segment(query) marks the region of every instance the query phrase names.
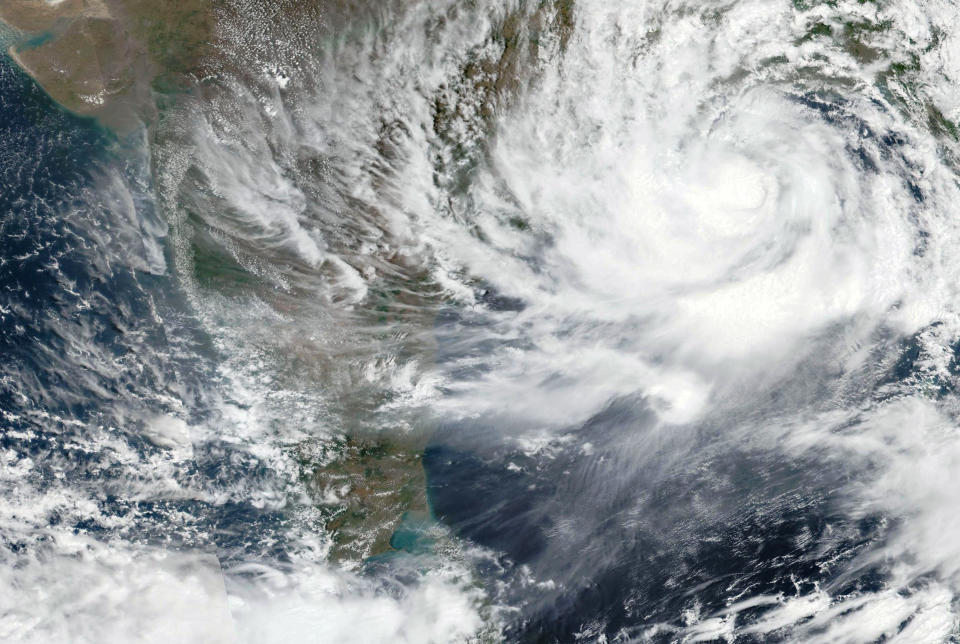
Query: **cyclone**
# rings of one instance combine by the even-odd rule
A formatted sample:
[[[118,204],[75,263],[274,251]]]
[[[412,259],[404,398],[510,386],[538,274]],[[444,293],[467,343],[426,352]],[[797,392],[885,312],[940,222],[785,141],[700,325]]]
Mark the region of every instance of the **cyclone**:
[[[322,0],[184,2],[162,16],[145,2],[38,3],[17,0],[0,12],[7,55],[0,62],[0,581],[0,640],[15,642],[950,642],[960,637],[960,528],[955,509],[960,463],[960,217],[960,9],[947,0],[571,0],[326,2]]]

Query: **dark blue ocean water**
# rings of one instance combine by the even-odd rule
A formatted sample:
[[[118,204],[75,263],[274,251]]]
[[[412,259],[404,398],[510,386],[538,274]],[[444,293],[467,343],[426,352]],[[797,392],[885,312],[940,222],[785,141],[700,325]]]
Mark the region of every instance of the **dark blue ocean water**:
[[[121,140],[92,121],[67,114],[6,58],[0,58],[0,412],[0,447],[30,458],[35,465],[19,484],[40,494],[61,486],[85,495],[98,506],[89,516],[50,516],[51,526],[67,520],[74,531],[107,540],[117,538],[172,548],[199,549],[220,554],[282,552],[276,530],[283,517],[228,495],[214,505],[199,499],[167,498],[135,499],[136,490],[156,476],[149,461],[164,452],[144,435],[144,424],[159,415],[173,415],[193,424],[212,419],[211,392],[216,392],[211,345],[191,316],[185,297],[163,263],[170,260],[151,198],[149,168],[141,137]],[[215,440],[194,445],[194,458],[180,466],[175,475],[184,488],[213,493],[245,479],[254,483],[265,475],[258,460]],[[16,553],[43,547],[43,534],[0,533],[4,546]]]
[[[481,426],[447,426],[424,455],[432,507],[437,516],[463,536],[505,555],[486,571],[489,580],[505,582],[507,602],[522,608],[507,630],[508,642],[569,642],[589,624],[599,625],[596,635],[637,637],[647,625],[659,622],[683,626],[676,619],[695,604],[707,614],[723,609],[733,596],[777,595],[792,596],[829,583],[834,566],[853,557],[861,546],[883,536],[880,522],[870,519],[852,525],[830,498],[840,478],[813,463],[792,463],[773,453],[730,451],[708,432],[694,441],[692,452],[680,441],[662,440],[641,454],[623,444],[624,436],[643,443],[649,415],[641,401],[619,399],[575,432],[594,447],[589,457],[576,445],[532,456],[506,444],[494,447]],[[868,590],[870,573],[864,573],[844,590]],[[464,436],[486,435],[484,445],[464,440]],[[760,615],[764,608],[741,613],[741,620]],[[685,454],[685,463],[670,462],[677,453]],[[666,631],[659,638],[668,642],[673,635]]]
[[[575,641],[579,636],[631,639],[647,634],[655,641],[674,641],[677,631],[646,632],[655,623],[682,629],[684,612],[716,614],[734,601],[760,596],[793,597],[824,589],[841,594],[878,591],[886,575],[879,566],[850,566],[860,552],[881,543],[893,526],[881,516],[872,513],[854,519],[839,494],[852,474],[815,458],[796,459],[773,446],[735,440],[737,423],[754,426],[758,417],[774,420],[787,392],[807,391],[813,402],[826,397],[817,381],[830,375],[804,369],[772,391],[758,392],[753,407],[693,426],[664,430],[643,398],[617,398],[584,423],[567,427],[545,450],[526,452],[512,439],[537,429],[517,425],[507,410],[496,418],[446,423],[435,434],[424,455],[431,506],[435,516],[461,536],[503,555],[482,570],[490,594],[519,609],[507,619],[506,641],[547,643]],[[453,360],[464,345],[445,341],[470,321],[450,310],[438,321],[439,360]],[[917,348],[907,341],[889,347],[903,356],[881,375],[877,386],[910,377]],[[746,624],[774,606],[770,604],[740,611],[737,619]],[[765,633],[762,641],[775,641],[778,636]],[[736,641],[752,641],[748,634]]]
[[[152,448],[141,438],[137,419],[164,412],[163,394],[185,399],[196,386],[196,371],[188,358],[190,338],[182,335],[172,342],[168,332],[182,313],[166,275],[135,267],[147,253],[137,218],[153,216],[136,186],[144,170],[130,148],[90,120],[75,117],[61,109],[6,58],[0,59],[0,313],[0,407],[4,412],[2,445],[38,463],[24,484],[41,491],[52,485],[64,484],[89,491],[107,515],[126,516],[132,513],[162,513],[162,508],[135,507],[122,490],[131,473],[110,451],[96,445],[111,436],[142,455]],[[79,519],[74,530],[98,535],[107,529],[95,520]],[[164,531],[157,516],[156,539]],[[148,527],[142,538],[150,539]]]
[[[91,121],[68,115],[4,58],[0,67],[0,447],[30,457],[36,465],[19,484],[39,492],[65,485],[84,492],[98,507],[86,516],[49,516],[50,525],[69,520],[69,529],[105,540],[119,538],[177,549],[210,551],[222,560],[286,559],[286,515],[227,493],[216,503],[203,500],[242,482],[250,490],[269,485],[272,472],[255,457],[211,438],[194,444],[193,458],[174,473],[182,487],[200,492],[192,498],[133,499],[130,492],[153,475],[148,460],[163,450],[145,437],[145,423],[159,415],[174,415],[192,424],[216,424],[217,354],[192,317],[186,298],[165,266],[171,260],[150,195],[150,167],[140,139],[120,140]],[[570,642],[593,623],[596,635],[636,637],[652,622],[682,626],[678,617],[694,607],[711,615],[737,597],[802,595],[824,586],[836,594],[880,589],[884,571],[867,567],[845,577],[838,576],[865,546],[881,541],[889,527],[878,515],[853,520],[834,496],[847,474],[812,460],[789,460],[777,451],[726,442],[730,418],[668,435],[655,432],[653,418],[643,399],[619,398],[582,425],[568,428],[575,440],[529,454],[504,438],[530,428],[501,429],[502,419],[448,423],[434,437],[423,458],[433,514],[461,536],[501,554],[479,572],[493,600],[519,609],[508,617],[507,642]],[[15,559],[47,547],[44,535],[0,528],[0,546]],[[426,530],[411,520],[394,534],[393,547],[415,555],[430,549],[419,537]],[[907,344],[887,381],[909,378],[918,350]],[[517,309],[523,304],[491,295],[483,304],[496,312]],[[777,391],[758,398],[754,416],[778,409]],[[445,324],[463,323],[453,314],[439,321],[440,362],[453,360],[444,351]],[[766,609],[741,610],[738,619],[748,620]]]

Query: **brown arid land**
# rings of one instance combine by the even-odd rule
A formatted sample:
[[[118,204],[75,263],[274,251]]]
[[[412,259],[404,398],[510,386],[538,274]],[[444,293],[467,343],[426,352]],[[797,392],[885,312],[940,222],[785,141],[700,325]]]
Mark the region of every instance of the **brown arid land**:
[[[227,21],[226,33],[242,42],[250,34],[236,33],[238,13],[250,12],[250,19],[267,17],[283,23],[282,9],[295,13],[301,25],[318,16],[312,12],[320,3],[314,0],[290,0],[273,5],[274,12],[264,11],[263,3],[236,4],[215,0],[1,0],[0,19],[14,32],[8,53],[59,105],[81,116],[92,117],[106,127],[121,134],[147,127],[163,140],[156,97],[196,88],[201,80],[226,68],[242,76],[243,61],[230,59],[236,49],[218,46],[220,20]],[[421,462],[422,437],[410,440],[388,441],[381,437],[347,436],[324,447],[323,464],[304,462],[308,484],[328,518],[326,527],[332,538],[331,557],[335,560],[357,560],[391,550],[390,537],[405,515],[428,516],[425,476]],[[331,505],[322,499],[334,488],[344,490],[343,497]]]
[[[254,84],[266,61],[279,60],[293,70],[338,34],[354,33],[350,25],[375,23],[377,3],[340,0],[0,0],[0,19],[14,32],[8,53],[59,105],[121,134],[148,128],[155,168],[165,166],[161,148],[176,150],[175,159],[192,144],[189,129],[181,126],[194,112],[163,107],[181,102],[224,113],[216,122],[229,124],[235,88]],[[339,398],[346,421],[336,440],[307,441],[297,449],[306,482],[323,514],[331,540],[330,559],[348,562],[391,551],[391,536],[406,518],[429,524],[430,513],[422,455],[433,427],[429,422],[415,432],[390,434],[372,430],[361,420],[373,414],[377,395],[350,381]],[[435,137],[455,149],[467,124],[488,134],[495,114],[517,94],[541,55],[539,34],[556,28],[563,49],[573,30],[572,0],[557,0],[507,12],[495,36],[494,49],[464,61],[457,84],[438,93],[433,102]],[[231,251],[244,250],[246,241],[216,228],[216,221],[210,227],[215,236],[189,233],[191,267],[202,286],[222,292],[252,293],[291,319],[311,315],[310,292],[285,294],[267,285],[260,288],[246,274],[234,284],[230,281],[242,272],[216,240],[228,238]],[[412,338],[429,338],[440,296],[416,266],[403,266],[402,258],[384,259],[399,282],[370,300],[361,328],[390,327],[389,337],[401,329]],[[313,346],[298,337],[280,351],[290,366],[277,369],[292,390],[303,380],[328,390],[346,365],[363,361]],[[322,181],[323,164],[313,149],[297,149],[305,161],[297,165],[298,180],[308,188]],[[406,349],[427,365],[433,360],[432,341],[409,341]],[[191,202],[218,215],[217,201],[198,198],[195,184],[183,182]],[[394,153],[388,137],[377,142],[379,152],[387,157]],[[248,253],[260,262],[271,256],[253,244]],[[175,190],[168,205],[174,211],[182,194]],[[309,280],[323,280],[323,275],[309,274]],[[345,240],[347,255],[353,240]],[[278,266],[289,260],[277,257]]]
[[[14,42],[9,48],[10,56],[44,88],[55,101],[77,114],[94,117],[107,126],[123,131],[152,120],[154,113],[151,91],[154,83],[172,83],[195,72],[209,43],[217,3],[197,0],[5,0],[0,5],[0,19],[14,31]]]

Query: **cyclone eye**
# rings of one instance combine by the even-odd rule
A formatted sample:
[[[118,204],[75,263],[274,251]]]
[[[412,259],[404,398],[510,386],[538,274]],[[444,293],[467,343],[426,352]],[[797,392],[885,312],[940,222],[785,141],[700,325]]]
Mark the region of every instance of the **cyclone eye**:
[[[0,0],[0,403],[0,640],[20,642],[350,642],[399,644],[491,642],[951,642],[960,639],[960,433],[960,4],[952,0],[351,0]]]

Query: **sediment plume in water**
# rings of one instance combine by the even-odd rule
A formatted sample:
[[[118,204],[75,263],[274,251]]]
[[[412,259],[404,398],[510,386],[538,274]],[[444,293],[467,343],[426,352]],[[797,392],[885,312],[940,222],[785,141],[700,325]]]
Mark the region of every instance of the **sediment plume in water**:
[[[960,11],[947,1],[729,1],[361,2],[221,0],[210,2],[12,1],[0,7],[7,56],[0,66],[0,423],[0,579],[0,640],[22,642],[573,642],[948,642],[959,635],[956,497],[960,242],[956,211],[960,60],[955,29]]]

